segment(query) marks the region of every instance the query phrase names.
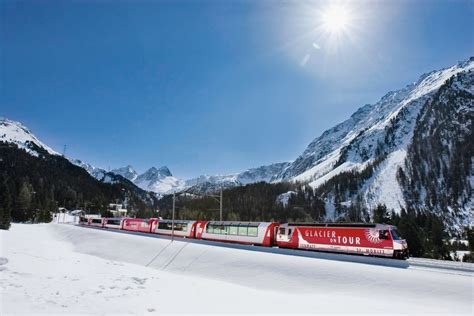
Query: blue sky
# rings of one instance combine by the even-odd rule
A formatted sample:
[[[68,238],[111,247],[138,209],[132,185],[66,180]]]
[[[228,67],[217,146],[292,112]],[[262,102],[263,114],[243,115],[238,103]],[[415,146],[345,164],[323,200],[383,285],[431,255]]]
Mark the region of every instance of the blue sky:
[[[269,163],[295,159],[311,141],[326,129],[347,118],[361,105],[375,102],[386,93],[416,80],[422,73],[448,66],[474,55],[474,5],[472,1],[376,1],[364,2],[318,1],[215,1],[0,1],[0,115],[23,123],[47,144],[59,151],[67,144],[67,155],[108,169],[132,163],[140,172],[151,166],[167,165],[176,176],[181,177],[235,172]],[[350,18],[342,31],[335,34],[322,27],[322,13],[332,6],[344,7]]]

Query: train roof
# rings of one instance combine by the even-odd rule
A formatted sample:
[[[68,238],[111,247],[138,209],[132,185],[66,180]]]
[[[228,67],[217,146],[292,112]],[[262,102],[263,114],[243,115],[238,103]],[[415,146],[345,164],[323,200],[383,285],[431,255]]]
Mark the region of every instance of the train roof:
[[[380,225],[381,224],[369,223],[320,223],[316,222],[312,223],[296,222],[292,223],[288,223],[288,226],[296,226],[317,227],[341,227],[362,228],[374,228],[378,225]]]
[[[160,222],[158,223],[170,223],[174,222],[176,224],[182,224],[193,223],[197,221],[195,220],[174,220],[174,221],[171,219],[162,219],[158,221]]]
[[[252,226],[257,226],[260,224],[269,224],[272,222],[252,222],[234,221],[209,221],[208,224],[215,225],[234,225],[247,226],[254,225]]]

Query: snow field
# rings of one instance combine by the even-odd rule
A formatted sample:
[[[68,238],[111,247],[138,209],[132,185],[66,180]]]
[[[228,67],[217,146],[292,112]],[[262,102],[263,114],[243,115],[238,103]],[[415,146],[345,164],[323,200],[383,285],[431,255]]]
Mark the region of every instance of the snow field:
[[[0,231],[0,291],[1,303],[0,314],[45,314],[58,313],[90,314],[199,313],[204,314],[255,313],[279,313],[291,315],[298,313],[368,313],[387,314],[401,312],[411,314],[472,314],[472,275],[461,275],[419,270],[403,269],[257,252],[189,243],[184,240],[170,240],[128,235],[61,224],[28,225],[14,224],[10,231]]]

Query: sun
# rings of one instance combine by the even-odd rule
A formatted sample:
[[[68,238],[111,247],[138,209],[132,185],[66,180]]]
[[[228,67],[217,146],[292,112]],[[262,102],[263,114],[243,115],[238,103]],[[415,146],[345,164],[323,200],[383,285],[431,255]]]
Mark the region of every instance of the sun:
[[[347,8],[342,5],[333,5],[322,12],[322,25],[325,31],[331,33],[339,33],[346,30],[351,21],[351,17],[350,13]]]

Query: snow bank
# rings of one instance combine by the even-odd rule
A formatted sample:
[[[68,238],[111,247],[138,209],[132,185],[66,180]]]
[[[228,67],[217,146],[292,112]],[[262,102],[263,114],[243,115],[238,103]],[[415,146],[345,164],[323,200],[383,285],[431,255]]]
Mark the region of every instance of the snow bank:
[[[398,312],[417,314],[424,313],[460,313],[470,315],[472,311],[472,275],[461,275],[419,270],[403,269],[256,252],[190,243],[180,240],[171,241],[164,239],[149,238],[58,224],[30,225],[14,224],[9,232],[0,231],[1,244],[0,253],[0,288],[2,299],[1,313],[106,313],[217,313],[221,314],[236,313],[371,313],[384,314]]]

